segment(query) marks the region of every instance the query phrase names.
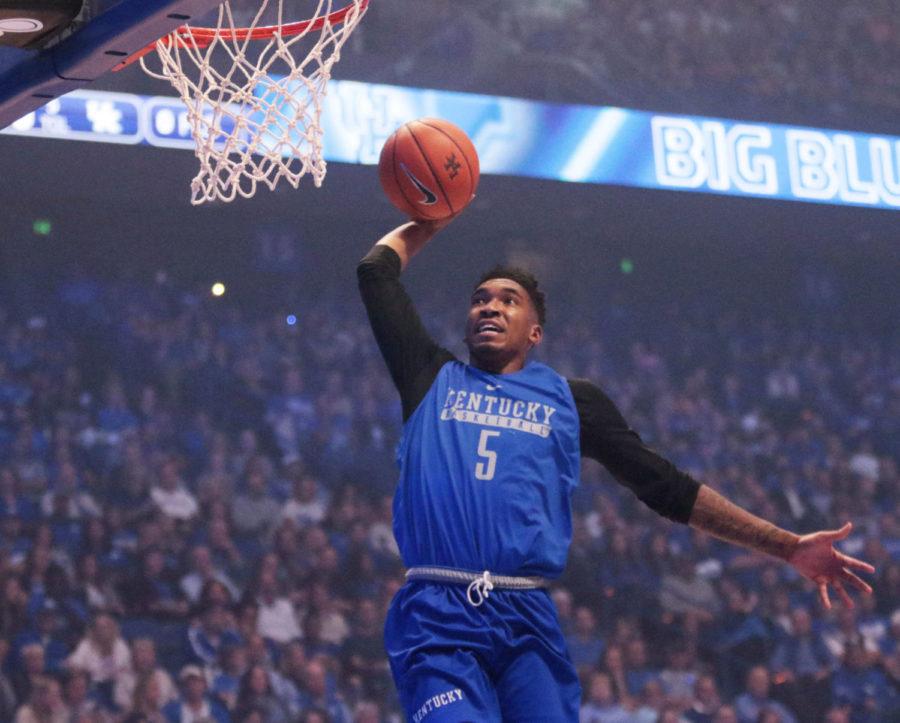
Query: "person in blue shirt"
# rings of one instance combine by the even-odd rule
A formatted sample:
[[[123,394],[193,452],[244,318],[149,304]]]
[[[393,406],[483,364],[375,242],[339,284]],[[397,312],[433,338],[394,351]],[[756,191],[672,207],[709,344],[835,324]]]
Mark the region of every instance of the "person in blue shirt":
[[[562,573],[572,534],[571,495],[579,480],[581,455],[596,459],[658,514],[720,538],[783,559],[817,584],[823,605],[830,605],[828,589],[831,585],[847,604],[852,604],[846,587],[872,591],[852,570],[874,571],[870,565],[840,553],[832,544],[848,535],[852,526],[799,536],[758,518],[691,478],[645,445],[604,392],[589,381],[564,378],[544,364],[528,360],[529,352],[543,341],[546,302],[536,279],[526,271],[500,267],[483,275],[472,292],[465,327],[468,364],[430,338],[399,278],[403,268],[450,219],[438,222],[410,221],[381,238],[357,267],[359,287],[378,346],[401,398],[404,427],[398,450],[399,480],[394,499],[393,529],[407,572],[407,582],[393,598],[385,627],[385,646],[401,702],[412,723],[447,721],[577,721],[581,690],[546,585]]]

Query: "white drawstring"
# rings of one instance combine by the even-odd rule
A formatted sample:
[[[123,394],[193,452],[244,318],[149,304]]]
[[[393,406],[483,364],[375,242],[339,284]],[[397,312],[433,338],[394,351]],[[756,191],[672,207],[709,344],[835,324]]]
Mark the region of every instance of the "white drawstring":
[[[494,589],[494,585],[490,578],[490,572],[485,570],[481,577],[477,578],[470,583],[467,589],[467,597],[470,604],[474,607],[478,607],[488,598],[490,591]]]

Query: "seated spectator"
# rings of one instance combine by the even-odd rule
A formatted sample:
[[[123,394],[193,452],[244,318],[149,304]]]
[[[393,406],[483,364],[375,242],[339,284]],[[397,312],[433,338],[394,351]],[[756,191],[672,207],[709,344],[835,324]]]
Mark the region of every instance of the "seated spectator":
[[[67,520],[82,520],[89,517],[96,517],[102,514],[101,508],[91,494],[83,488],[77,469],[73,464],[67,462],[60,466],[57,478],[52,490],[45,493],[41,500],[41,511],[43,516],[47,518],[54,517]]]
[[[299,641],[294,641],[283,648],[278,674],[271,678],[273,690],[278,697],[285,702],[293,719],[298,719],[306,702],[304,676],[309,659],[306,654],[304,645]]]
[[[180,589],[188,601],[192,604],[196,604],[199,600],[205,585],[211,581],[217,581],[227,588],[231,598],[230,602],[236,601],[239,595],[237,587],[224,570],[215,567],[208,545],[197,545],[192,548],[190,555],[190,570],[180,579]]]
[[[590,608],[580,605],[575,612],[575,629],[573,634],[566,637],[566,643],[572,662],[578,671],[597,666],[604,649],[604,643],[598,631],[596,617]]]
[[[14,719],[14,723],[70,723],[70,714],[63,700],[59,682],[53,678],[40,675],[34,679],[34,683],[26,703],[18,710]]]
[[[309,587],[309,607],[318,614],[321,627],[321,637],[323,642],[340,647],[350,634],[350,627],[342,610],[344,606],[332,593],[327,585],[322,580],[314,580]]]
[[[293,603],[290,598],[282,593],[278,582],[275,573],[269,570],[263,570],[260,574],[257,583],[256,601],[258,608],[257,631],[266,638],[281,644],[287,643],[294,639],[302,637],[302,633]]]
[[[73,593],[78,598],[88,614],[100,612],[107,612],[119,615],[123,613],[124,609],[111,577],[107,573],[99,564],[96,554],[88,553],[80,557],[77,564],[77,575]]]
[[[223,517],[210,518],[207,533],[207,541],[214,569],[222,571],[228,578],[237,582],[245,582],[248,573],[245,556],[233,539],[228,520]],[[252,544],[256,546],[256,541]]]
[[[265,723],[289,723],[291,719],[289,711],[285,703],[274,694],[268,672],[263,666],[256,665],[249,668],[242,677],[236,707],[236,715],[239,719],[252,710],[262,711]]]
[[[301,692],[302,705],[301,710],[320,709],[327,712],[328,720],[332,723],[350,723],[351,719],[349,710],[341,698],[329,683],[326,668],[320,660],[311,660],[306,663],[303,675],[303,686]]]
[[[860,638],[854,641],[847,641],[844,646],[845,650],[841,665],[837,668],[832,679],[832,695],[834,704],[850,707],[854,718],[858,717],[862,720],[890,719],[891,715],[900,711],[896,692],[891,690],[886,675],[874,664],[875,656],[871,655]]]
[[[691,641],[683,638],[677,638],[669,641],[667,657],[667,663],[659,675],[660,680],[667,703],[683,709],[687,708],[691,703],[698,676],[696,658],[696,652]]]
[[[754,592],[746,590],[729,578],[724,578],[721,584],[725,605],[722,614],[717,618],[714,632],[718,666],[720,678],[727,689],[738,686],[741,679],[746,680],[746,672],[753,664],[762,665],[768,661],[770,633],[757,611],[759,600],[758,595]]]
[[[855,608],[849,608],[842,606],[835,611],[833,620],[826,625],[822,632],[822,638],[834,660],[840,660],[844,658],[846,645],[862,640],[867,653],[875,654],[879,653],[877,643],[870,638],[863,636],[859,625],[858,614]]]
[[[98,693],[103,701],[111,704],[113,699],[113,688],[132,668],[131,652],[127,644],[121,636],[118,624],[113,617],[105,613],[100,613],[94,617],[86,635],[79,643],[72,654],[65,661],[65,668],[83,670],[89,674],[92,686],[98,687]]]
[[[68,640],[63,637],[67,631],[67,627],[60,614],[59,607],[54,600],[44,597],[40,602],[40,607],[33,613],[34,623],[17,635],[14,641],[14,656],[26,645],[36,643],[42,647],[45,662],[46,672],[55,674],[60,670],[64,660],[71,650]],[[74,626],[69,626],[68,631],[71,635]]]
[[[629,695],[626,674],[625,659],[623,650],[621,646],[617,644],[610,644],[603,655],[600,670],[608,675],[613,689],[614,696],[624,704],[629,699]]]
[[[768,669],[764,666],[754,666],[747,674],[745,691],[735,699],[734,706],[740,723],[755,723],[764,711],[771,710],[781,716],[782,723],[796,723],[796,717],[781,704],[769,697],[770,685],[770,675]]]
[[[169,723],[170,719],[163,712],[165,703],[162,699],[158,678],[153,674],[142,676],[136,680],[131,704],[126,710],[126,714],[120,723]]]
[[[634,723],[656,723],[663,720],[667,716],[669,708],[667,704],[661,682],[657,677],[648,680],[641,691],[635,708],[632,713],[632,719]]]
[[[90,676],[86,671],[75,668],[66,671],[63,677],[62,691],[65,705],[73,721],[80,721],[83,717],[104,715],[104,708],[98,700],[92,693]]]
[[[830,682],[833,660],[822,638],[812,631],[812,619],[807,607],[795,607],[791,615],[791,633],[776,647],[769,666],[778,685],[778,697],[783,700],[794,710],[803,712],[803,718],[814,721],[821,721],[830,699]]]
[[[660,593],[660,604],[663,610],[677,616],[691,616],[703,623],[710,623],[721,610],[722,605],[714,586],[709,581],[697,575],[696,566],[690,557],[676,555],[672,560],[672,566],[662,577]]]
[[[642,692],[649,681],[659,679],[659,672],[652,667],[648,660],[646,643],[642,637],[635,637],[626,643],[625,654],[625,678],[629,695],[636,696]]]
[[[370,600],[361,600],[358,606],[352,634],[345,642],[341,652],[341,657],[346,675],[360,675],[364,681],[367,695],[376,698],[383,696],[391,684],[388,674],[389,670],[384,647],[383,630],[375,603]]]
[[[284,503],[280,513],[280,521],[289,520],[301,529],[311,525],[320,524],[325,518],[327,506],[327,497],[321,492],[319,484],[315,477],[307,474],[294,481],[293,486],[292,497]]]
[[[279,503],[268,494],[267,481],[265,474],[261,470],[256,470],[247,475],[246,483],[240,486],[241,491],[233,499],[231,507],[231,515],[235,530],[238,536],[245,538],[266,538],[273,529],[281,511]]]
[[[179,619],[188,613],[189,607],[187,601],[181,596],[180,591],[166,567],[165,556],[160,548],[149,548],[144,552],[139,571],[121,586],[121,594],[127,613],[130,617],[166,619]]]
[[[199,508],[196,499],[186,486],[180,474],[178,461],[173,458],[169,458],[161,465],[157,482],[150,490],[150,497],[162,514],[174,520],[181,522],[187,522],[196,516]]]
[[[693,696],[689,709],[685,711],[683,715],[685,719],[694,723],[712,723],[716,714],[721,707],[722,703],[715,679],[712,675],[699,675],[694,685]]]
[[[322,637],[322,629],[323,625],[322,616],[315,610],[311,610],[303,620],[304,646],[307,655],[311,658],[319,656],[336,657],[339,653],[341,646],[326,640]]]
[[[191,654],[196,662],[206,666],[213,666],[219,658],[222,648],[227,645],[235,645],[241,643],[240,635],[237,630],[235,621],[232,614],[225,606],[218,603],[210,603],[200,611],[199,616],[193,620],[187,631],[188,646]]]
[[[47,678],[48,671],[46,669],[44,649],[40,643],[34,642],[23,646],[19,653],[20,664],[14,667],[12,673],[12,682],[16,697],[20,702],[30,699],[33,687],[36,681]]]
[[[230,717],[226,709],[217,701],[208,695],[206,679],[201,668],[195,665],[188,665],[183,667],[179,674],[180,694],[178,698],[170,702],[163,707],[163,713],[169,723],[192,723],[202,721],[211,721],[215,723],[230,723]]]
[[[225,707],[232,713],[236,708],[242,679],[248,668],[246,647],[241,643],[231,643],[221,646],[219,653],[219,659],[216,666],[209,671],[210,685],[210,693],[222,702]]]
[[[27,526],[37,522],[38,516],[38,510],[33,500],[27,495],[22,492],[21,482],[16,472],[12,467],[5,466],[0,469],[0,518],[15,517]]]
[[[631,715],[616,699],[609,676],[603,673],[597,672],[590,675],[586,699],[580,707],[579,723],[628,723],[632,720]]]
[[[141,681],[152,677],[154,684],[153,694],[158,701],[160,707],[177,697],[178,692],[170,675],[165,669],[158,665],[156,651],[156,644],[151,638],[139,637],[131,641],[131,668],[116,678],[113,693],[113,699],[116,706],[122,711],[131,711],[136,701],[136,690]]]

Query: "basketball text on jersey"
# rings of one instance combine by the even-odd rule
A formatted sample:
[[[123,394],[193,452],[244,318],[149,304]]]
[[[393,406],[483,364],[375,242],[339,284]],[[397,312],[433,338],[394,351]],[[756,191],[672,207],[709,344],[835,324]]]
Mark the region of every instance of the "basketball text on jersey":
[[[416,712],[412,717],[413,723],[420,723],[433,709],[442,707],[442,706],[457,702],[462,700],[462,693],[461,689],[452,689],[430,697]]]
[[[441,421],[452,420],[499,428],[518,430],[547,438],[553,430],[549,420],[557,411],[555,407],[539,402],[519,400],[504,396],[478,393],[468,390],[457,390],[450,388],[441,413]]]

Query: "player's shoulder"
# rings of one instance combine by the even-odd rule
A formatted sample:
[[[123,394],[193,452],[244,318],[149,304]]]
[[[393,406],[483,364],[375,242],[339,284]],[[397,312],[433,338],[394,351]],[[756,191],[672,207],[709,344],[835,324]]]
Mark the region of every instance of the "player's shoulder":
[[[585,378],[565,378],[567,383],[575,400],[582,402],[607,403],[611,401],[600,385],[593,381]]]

